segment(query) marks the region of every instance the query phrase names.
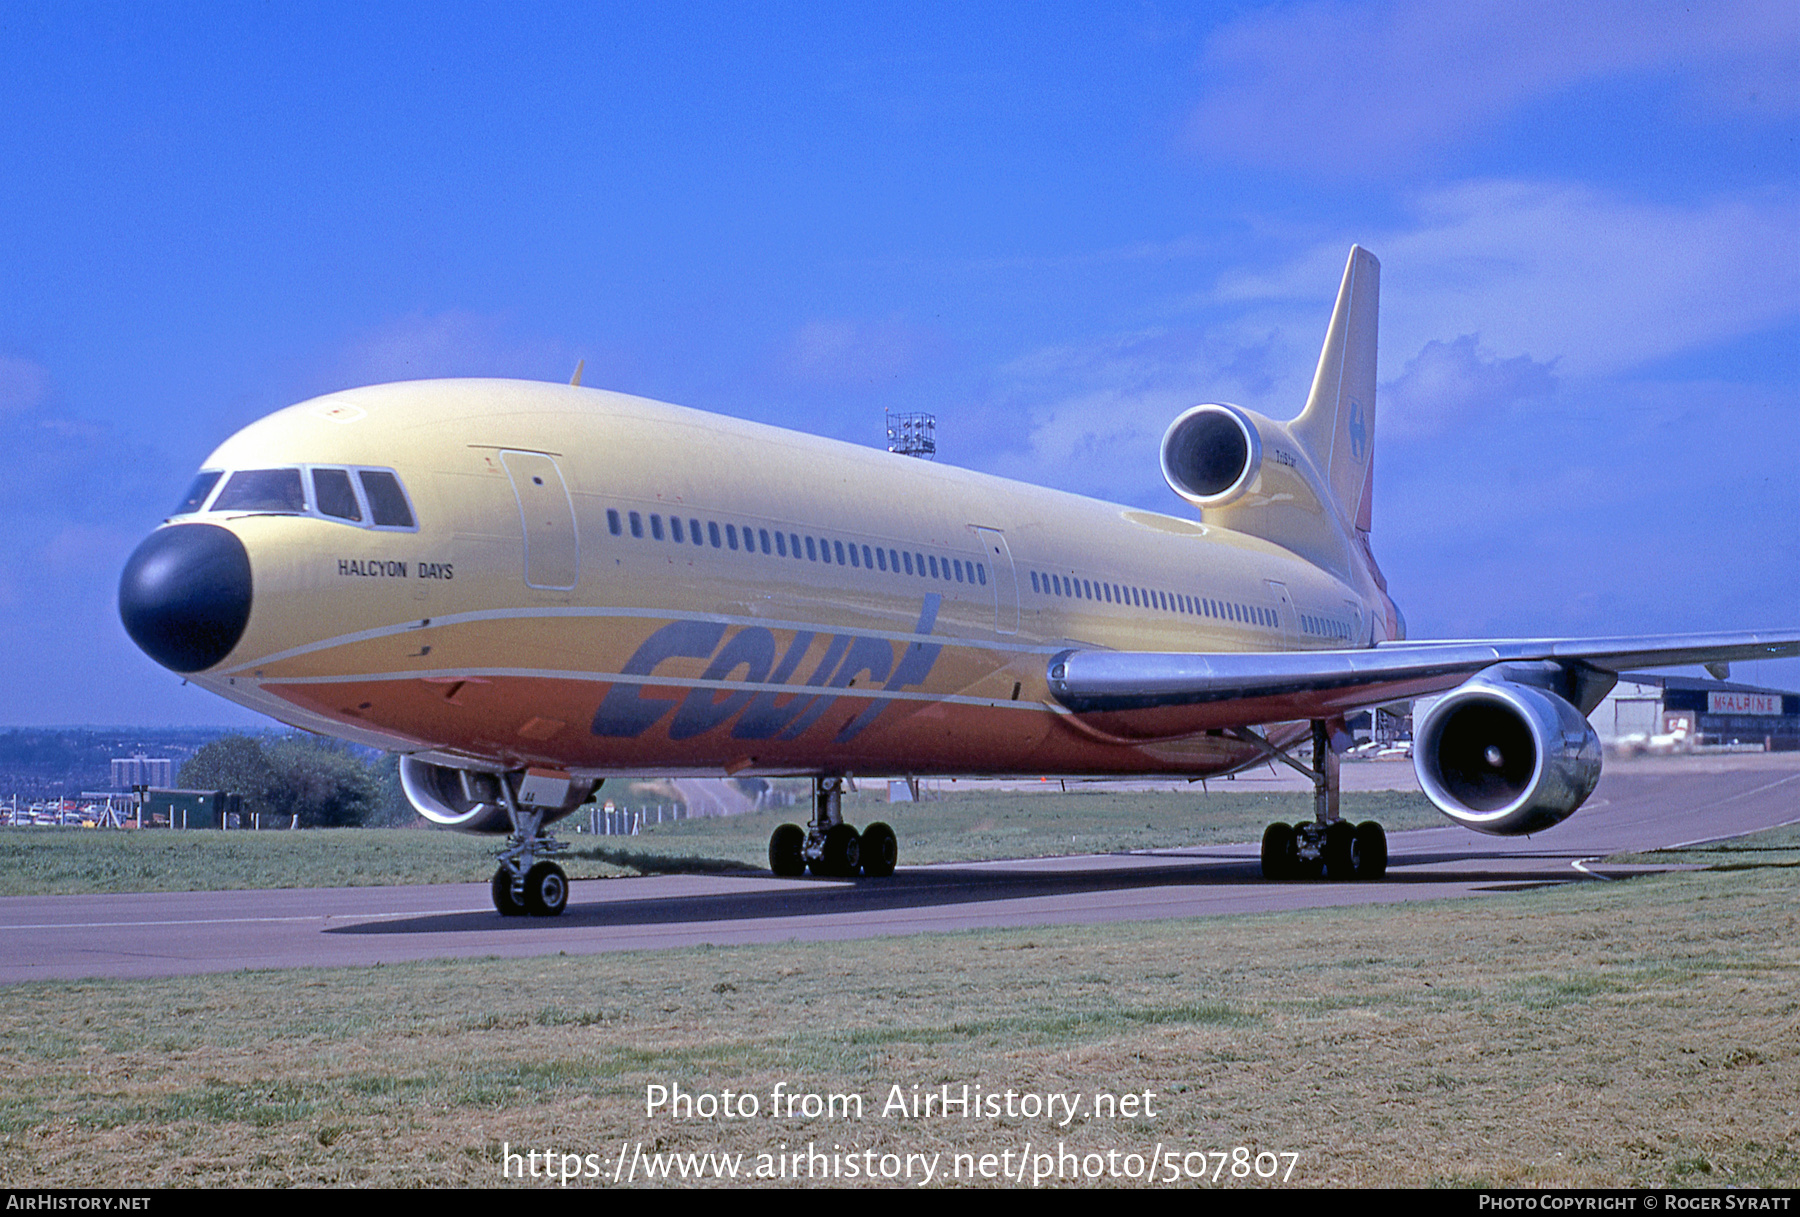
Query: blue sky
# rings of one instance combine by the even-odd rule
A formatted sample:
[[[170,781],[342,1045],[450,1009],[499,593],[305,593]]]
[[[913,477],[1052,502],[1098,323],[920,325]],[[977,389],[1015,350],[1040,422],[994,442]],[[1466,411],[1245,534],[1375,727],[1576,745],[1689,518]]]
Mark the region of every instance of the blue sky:
[[[1374,545],[1415,636],[1581,635],[1800,627],[1800,12],[1791,2],[1177,5],[83,5],[19,2],[0,9],[0,433],[13,468],[0,485],[1,725],[247,723],[251,717],[162,671],[130,645],[115,617],[116,574],[210,449],[237,428],[293,401],[359,383],[464,373],[563,380],[585,358],[584,382],[877,446],[885,407],[938,413],[941,460],[1161,510],[1185,511],[1158,476],[1156,441],[1180,408],[1219,399],[1289,418],[1302,400],[1349,244],[1369,246],[1384,262]],[[1738,678],[1800,688],[1800,662],[1738,665]]]

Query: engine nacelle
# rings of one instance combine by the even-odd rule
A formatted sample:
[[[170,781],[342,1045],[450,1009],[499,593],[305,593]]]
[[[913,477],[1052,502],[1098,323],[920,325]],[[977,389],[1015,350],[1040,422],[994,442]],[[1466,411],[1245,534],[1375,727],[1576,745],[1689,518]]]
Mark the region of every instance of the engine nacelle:
[[[1497,836],[1523,835],[1555,826],[1577,810],[1593,790],[1601,774],[1601,747],[1595,731],[1576,707],[1554,693],[1483,673],[1469,680],[1439,701],[1415,726],[1413,753],[1416,774],[1425,793],[1442,812],[1465,827]]]
[[[1161,443],[1161,465],[1166,481],[1176,493],[1197,507],[1217,507],[1237,499],[1255,484],[1262,465],[1262,440],[1256,424],[1246,412],[1225,404],[1202,404],[1186,410],[1171,423]]]
[[[502,834],[512,831],[501,790],[501,782],[507,782],[516,803],[544,810],[544,824],[566,817],[587,800],[599,783],[592,779],[579,779],[548,771],[534,770],[510,774],[454,768],[430,763],[410,756],[400,757],[400,776],[404,793],[415,810],[435,824],[475,833]]]

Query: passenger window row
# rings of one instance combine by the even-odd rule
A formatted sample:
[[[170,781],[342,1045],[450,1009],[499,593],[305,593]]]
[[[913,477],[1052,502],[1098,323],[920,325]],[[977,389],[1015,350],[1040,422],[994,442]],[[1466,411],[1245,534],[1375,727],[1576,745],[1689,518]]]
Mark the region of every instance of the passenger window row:
[[[1079,599],[1155,610],[1161,612],[1230,621],[1273,629],[1279,629],[1279,617],[1275,611],[1266,607],[1135,586],[1117,584],[1033,570],[1030,574],[1032,590],[1043,596]]]
[[[389,469],[306,466],[233,471],[202,470],[172,515],[179,516],[207,511],[240,514],[279,514],[312,515],[359,526],[386,529],[416,530],[416,522],[406,493],[396,473]]]
[[[608,531],[612,536],[698,546],[843,566],[875,572],[986,586],[988,581],[985,563],[817,535],[688,517],[607,509]]]
[[[1344,641],[1350,641],[1350,630],[1346,624],[1338,620],[1301,613],[1300,618],[1304,632],[1315,636],[1332,638]]]

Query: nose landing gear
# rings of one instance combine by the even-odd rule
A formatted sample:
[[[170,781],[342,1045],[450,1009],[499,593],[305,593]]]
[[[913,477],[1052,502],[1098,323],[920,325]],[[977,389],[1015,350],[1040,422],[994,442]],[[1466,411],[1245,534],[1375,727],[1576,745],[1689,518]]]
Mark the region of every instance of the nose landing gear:
[[[557,917],[564,911],[569,896],[569,881],[563,869],[549,858],[570,848],[546,831],[545,822],[550,796],[566,799],[575,792],[569,782],[562,780],[562,790],[539,787],[545,779],[529,773],[499,775],[496,787],[512,828],[491,885],[494,908],[503,916]],[[530,801],[522,800],[515,789],[528,795]]]

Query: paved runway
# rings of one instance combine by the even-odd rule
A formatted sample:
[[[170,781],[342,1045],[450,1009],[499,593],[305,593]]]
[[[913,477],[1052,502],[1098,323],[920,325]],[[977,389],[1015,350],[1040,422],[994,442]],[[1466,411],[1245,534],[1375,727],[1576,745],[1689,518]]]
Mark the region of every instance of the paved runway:
[[[840,939],[989,927],[1141,920],[1478,895],[1554,883],[1603,880],[1644,869],[1595,865],[1606,854],[1715,839],[1800,820],[1800,754],[1610,763],[1595,796],[1572,820],[1536,838],[1490,839],[1453,826],[1392,834],[1389,878],[1377,884],[1261,881],[1255,844],[1110,856],[902,868],[892,879],[846,882],[725,876],[674,876],[575,883],[568,911],[558,920],[502,919],[492,911],[487,884],[402,887],[0,898],[0,983],[86,977],[146,977],[251,969],[360,965],[435,958],[589,953],[692,945]]]

